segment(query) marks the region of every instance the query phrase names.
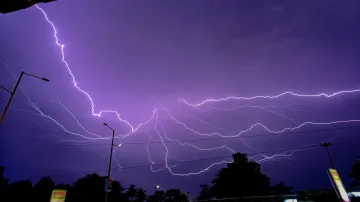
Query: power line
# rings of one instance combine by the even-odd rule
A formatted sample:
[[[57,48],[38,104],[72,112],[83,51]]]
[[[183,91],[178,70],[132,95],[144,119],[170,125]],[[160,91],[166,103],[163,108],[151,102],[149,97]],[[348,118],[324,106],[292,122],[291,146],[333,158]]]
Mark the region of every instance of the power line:
[[[308,130],[303,131],[287,132],[275,134],[273,133],[259,134],[249,135],[245,135],[234,137],[226,137],[206,138],[208,139],[203,138],[195,139],[190,139],[180,140],[178,141],[185,142],[208,141],[211,141],[225,139],[231,139],[246,138],[265,137],[283,135],[299,134],[304,133],[323,132],[328,131],[332,131],[349,129],[360,128],[360,126],[351,126],[347,127],[343,127],[326,129]],[[149,142],[125,142],[121,144],[124,145],[134,145],[153,144],[162,144],[162,142],[160,141],[151,141]],[[55,146],[101,146],[105,145],[110,146],[110,144],[78,144],[80,145],[74,144],[58,144]],[[174,141],[169,141],[167,140],[163,142],[166,143],[177,143]]]
[[[264,151],[263,152],[245,153],[248,155],[253,155],[270,153],[279,152],[293,151],[303,149],[310,149],[321,148],[323,147],[319,144],[310,145],[296,148],[281,149]],[[227,156],[214,157],[188,160],[179,161],[168,163],[168,165],[172,165],[186,163],[204,161],[220,159],[229,158],[233,157],[229,155]],[[122,170],[135,169],[148,167],[153,166],[165,165],[164,163],[161,163],[157,164],[152,164],[154,165],[148,164],[144,165],[132,166],[118,168],[114,168],[110,170]],[[107,172],[106,168],[103,170],[93,170],[89,171],[77,172],[62,173],[49,175],[50,176],[69,175],[86,173]],[[333,145],[348,144],[360,142],[360,138],[356,140],[352,140],[332,143]]]

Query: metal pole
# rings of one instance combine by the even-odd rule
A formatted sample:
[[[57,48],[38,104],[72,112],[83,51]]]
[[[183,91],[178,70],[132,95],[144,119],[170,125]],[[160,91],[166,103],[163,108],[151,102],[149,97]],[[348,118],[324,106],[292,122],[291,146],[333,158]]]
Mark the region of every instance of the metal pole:
[[[328,147],[333,145],[331,144],[333,143],[327,142],[319,144],[326,149],[328,155],[331,165],[331,166],[334,170],[334,165],[329,151],[328,148]]]
[[[325,147],[330,161],[332,167],[334,170],[334,167],[332,159],[329,151],[328,152],[328,147]]]
[[[13,98],[15,94],[21,80],[25,72],[23,71],[22,71],[19,78],[18,79],[14,88],[13,91],[12,91],[7,103],[1,115],[0,120],[0,125],[1,125],[8,109],[9,108]]]
[[[112,136],[112,140],[110,154],[109,164],[107,178],[108,176],[108,181],[110,178],[111,173],[112,157],[113,150],[114,140],[114,136],[115,132],[112,128],[113,133]],[[108,192],[106,189],[105,202],[107,202],[108,196]]]

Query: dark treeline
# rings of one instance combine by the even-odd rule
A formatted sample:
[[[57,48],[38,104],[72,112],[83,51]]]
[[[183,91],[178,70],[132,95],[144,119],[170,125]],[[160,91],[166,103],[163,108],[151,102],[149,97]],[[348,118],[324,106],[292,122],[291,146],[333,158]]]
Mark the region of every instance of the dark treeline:
[[[304,190],[293,192],[292,186],[287,186],[282,182],[271,186],[270,178],[262,173],[259,164],[253,161],[249,161],[246,154],[237,153],[233,155],[233,162],[227,164],[227,167],[221,169],[217,172],[210,185],[200,185],[201,190],[196,200],[199,201],[211,201],[217,199],[226,199],[226,201],[251,201],[255,202],[260,201],[282,201],[286,198],[296,197],[301,200],[334,202],[338,200],[335,192],[330,190],[314,194]],[[49,202],[53,189],[60,189],[67,190],[66,202],[89,202],[87,201],[101,202],[105,200],[105,195],[104,186],[106,177],[96,174],[91,174],[77,180],[72,185],[64,184],[55,184],[51,177],[43,177],[40,181],[33,185],[30,181],[24,180],[12,182],[4,176],[4,167],[0,166],[0,201],[4,202],[25,201]],[[158,190],[152,193],[147,193],[142,189],[132,185],[128,187],[123,187],[119,181],[113,181],[111,192],[109,192],[108,202],[128,201],[139,202],[147,201],[150,202],[172,202],[189,201],[188,194],[178,189]],[[352,180],[352,187],[360,187],[360,164],[354,163],[353,168],[349,175]],[[351,200],[356,202],[356,199]]]

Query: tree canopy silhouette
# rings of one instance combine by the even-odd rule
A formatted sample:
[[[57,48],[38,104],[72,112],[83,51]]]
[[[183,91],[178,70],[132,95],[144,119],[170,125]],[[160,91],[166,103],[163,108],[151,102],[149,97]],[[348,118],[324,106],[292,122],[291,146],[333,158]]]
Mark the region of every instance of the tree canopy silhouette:
[[[137,188],[137,191],[135,195],[136,199],[137,202],[141,202],[146,200],[147,196],[146,197],[146,193],[143,189],[139,188],[138,190]]]
[[[350,174],[349,175],[349,176],[352,180],[351,185],[352,187],[356,187],[360,186],[360,159],[357,159],[354,163],[352,167],[352,170]]]
[[[135,186],[136,185],[130,185],[129,188],[128,188],[126,193],[131,201],[134,201],[135,195],[136,197],[137,189]]]
[[[9,181],[6,177],[5,179],[4,172],[5,168],[4,166],[0,166],[0,196],[5,196],[6,191],[7,193],[7,188]]]
[[[26,201],[32,198],[33,197],[32,186],[31,182],[27,180],[21,180],[9,184],[9,185],[7,188],[7,193],[6,198],[12,201]]]
[[[237,153],[233,155],[233,162],[227,164],[227,167],[222,169],[218,171],[215,177],[212,181],[212,185],[211,190],[212,194],[217,198],[231,198],[238,197],[255,196],[270,195],[270,178],[265,175],[261,173],[260,166],[259,164],[253,161],[249,161],[246,154]]]
[[[292,187],[287,186],[282,182],[270,187],[270,178],[262,173],[259,164],[253,161],[249,161],[246,154],[237,153],[232,155],[233,161],[217,172],[210,185],[204,184],[200,185],[201,190],[197,199],[205,201],[207,200],[229,198],[243,198],[241,200],[248,200],[243,197],[278,195],[286,195],[291,194]],[[66,202],[75,202],[104,201],[105,197],[105,177],[94,173],[78,179],[72,185],[66,184],[55,184],[53,180],[49,177],[42,177],[33,187],[30,181],[24,180],[9,183],[9,179],[4,176],[4,167],[0,166],[0,202],[29,201],[46,202],[50,201],[51,193],[54,189],[60,189],[67,190]],[[108,202],[114,202],[118,201],[129,202],[180,202],[188,201],[188,194],[184,193],[180,189],[156,190],[153,195],[147,196],[144,190],[133,185],[124,188],[119,181],[113,180],[111,191],[108,196]],[[299,192],[299,198],[304,200],[309,199],[316,201],[329,201],[337,199],[333,192],[329,193],[325,192],[320,195],[314,195],[303,190]],[[349,175],[352,179],[352,185],[360,186],[360,162],[358,159],[352,167],[352,171]],[[258,197],[259,201],[263,201],[264,198]],[[256,200],[251,197],[251,201]]]
[[[285,186],[284,182],[281,182],[271,187],[271,193],[274,195],[284,195],[291,194],[292,192],[293,187],[289,187]]]
[[[203,185],[200,185],[201,191],[200,189],[199,196],[198,195],[197,200],[211,200],[209,199],[213,198],[213,194],[211,192],[209,185],[205,184],[201,184]]]
[[[8,184],[8,179],[4,177],[3,173],[4,171],[4,167],[0,165],[0,177],[1,183],[0,202],[28,201],[45,202],[50,201],[52,191],[55,189],[60,189],[67,190],[66,198],[66,202],[77,202],[100,201],[104,201],[105,197],[105,181],[106,177],[95,174],[90,174],[75,181],[72,185],[62,184],[55,185],[54,181],[49,177],[42,177],[33,187],[30,181],[26,180],[17,181]],[[153,195],[148,197],[143,189],[139,188],[134,185],[130,185],[126,190],[119,181],[113,180],[111,192],[109,193],[108,202],[122,201],[127,202],[144,202],[146,201],[163,202],[187,201],[187,195],[178,189],[170,189],[166,191],[159,190]]]
[[[151,195],[147,197],[147,201],[150,202],[163,202],[165,199],[165,192],[162,190],[158,190],[160,191],[155,191],[154,195]]]
[[[165,196],[165,201],[168,202],[174,202],[187,201],[188,199],[188,198],[187,194],[183,193],[178,189],[170,189],[166,191]]]
[[[9,180],[6,178],[5,179],[4,172],[5,168],[4,166],[0,166],[0,187],[3,187],[8,185]]]
[[[155,192],[154,195],[149,196],[147,199],[148,202],[181,202],[188,201],[188,196],[186,193],[182,193],[179,189],[170,189],[165,192],[166,191],[160,190]]]

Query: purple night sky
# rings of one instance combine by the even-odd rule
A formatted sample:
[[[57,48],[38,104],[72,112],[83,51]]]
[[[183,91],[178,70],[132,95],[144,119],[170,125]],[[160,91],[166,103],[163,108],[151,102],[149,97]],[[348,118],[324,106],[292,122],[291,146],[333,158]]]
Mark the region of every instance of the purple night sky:
[[[305,97],[286,95],[274,99],[266,98],[232,100],[212,102],[196,107],[187,106],[182,99],[190,103],[199,103],[206,99],[232,96],[251,97],[259,95],[272,96],[288,91],[300,94],[334,93],[339,91],[360,89],[360,4],[355,0],[274,1],[263,0],[251,1],[229,0],[183,0],[179,1],[159,0],[121,0],[94,1],[84,0],[60,0],[47,4],[39,4],[56,27],[60,43],[65,45],[65,59],[68,63],[79,87],[92,96],[95,114],[103,110],[115,110],[134,127],[149,120],[157,108],[155,116],[127,138],[120,138],[132,130],[128,125],[119,121],[114,113],[104,113],[101,117],[93,116],[89,98],[73,86],[72,78],[61,58],[61,49],[56,44],[53,30],[41,11],[35,7],[0,16],[0,84],[10,89],[16,83],[9,70],[17,77],[22,70],[51,79],[49,84],[30,77],[25,77],[0,130],[0,165],[6,165],[6,174],[11,180],[30,179],[35,182],[43,176],[49,175],[58,183],[71,183],[92,171],[105,175],[108,163],[111,130],[101,124],[106,122],[115,129],[118,137],[114,142],[123,144],[115,150],[112,177],[125,185],[134,184],[151,192],[154,185],[158,184],[164,189],[177,188],[197,194],[200,184],[209,183],[214,175],[224,164],[216,165],[198,175],[175,176],[167,169],[152,173],[148,157],[146,141],[151,137],[148,150],[155,165],[152,170],[164,168],[166,153],[169,166],[174,174],[197,173],[220,161],[229,161],[232,151],[245,152],[261,163],[263,172],[271,177],[273,184],[282,181],[297,188],[326,188],[331,186],[325,171],[330,165],[326,152],[321,148],[305,149],[268,158],[255,153],[273,150],[285,150],[330,141],[334,143],[330,150],[334,163],[345,183],[349,182],[347,176],[355,159],[360,156],[357,144],[336,144],[336,142],[359,141],[360,123],[360,91],[340,94],[332,97]],[[275,131],[302,126],[297,129],[285,131],[283,135],[274,135],[259,125],[235,138],[229,139],[203,135],[216,132],[223,136],[237,135],[257,123],[262,123],[270,130]],[[4,106],[8,97],[7,91],[0,91],[0,105]],[[306,122],[325,123],[348,120],[354,121],[326,125],[302,124]],[[185,124],[187,128],[173,119],[164,108],[175,118]],[[269,157],[283,152],[264,153]],[[166,147],[160,143],[160,137],[165,140]],[[217,149],[200,151],[192,146],[205,149]],[[25,91],[34,105],[29,104]],[[182,142],[169,142],[166,138]],[[295,132],[321,130],[316,132]]]

